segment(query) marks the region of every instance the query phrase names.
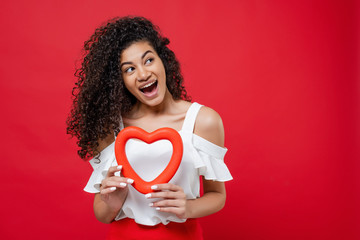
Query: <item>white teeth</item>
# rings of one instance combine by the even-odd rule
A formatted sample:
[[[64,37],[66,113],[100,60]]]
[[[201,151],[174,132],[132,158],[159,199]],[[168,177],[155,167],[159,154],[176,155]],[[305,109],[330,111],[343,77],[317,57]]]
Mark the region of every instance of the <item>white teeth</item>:
[[[141,89],[147,88],[148,87],[152,85],[156,82],[156,80],[140,88]]]

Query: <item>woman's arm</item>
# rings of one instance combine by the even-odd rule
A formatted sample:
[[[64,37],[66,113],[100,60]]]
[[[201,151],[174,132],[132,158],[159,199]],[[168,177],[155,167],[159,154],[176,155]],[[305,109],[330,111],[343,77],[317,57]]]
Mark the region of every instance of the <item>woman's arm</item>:
[[[203,179],[203,189],[204,193],[202,197],[191,200],[187,200],[182,188],[173,184],[162,184],[156,185],[156,190],[160,190],[147,196],[153,198],[165,198],[163,200],[153,203],[152,207],[156,207],[160,211],[174,213],[180,218],[196,218],[206,216],[214,213],[222,209],[225,204],[226,197],[225,184],[221,182]],[[194,133],[207,140],[221,147],[224,147],[224,130],[222,120],[218,113],[211,109],[206,107],[202,107],[198,115],[195,125]]]
[[[121,172],[122,166],[114,166],[109,168],[107,175],[101,184],[100,193],[96,193],[94,199],[94,203],[93,207],[96,218],[101,222],[106,223],[111,223],[114,219],[120,210],[126,198],[128,191],[127,184],[133,183],[133,180],[126,178],[115,176],[115,172]],[[114,141],[114,136],[110,135],[103,140],[99,141],[99,152],[101,151],[109,145]]]
[[[204,194],[201,198],[194,200],[190,200],[188,201],[190,213],[191,218],[201,217],[212,214],[220,210],[224,207],[226,198],[226,193],[225,186],[224,182],[220,182],[211,180],[206,180],[203,176],[203,190]],[[206,107],[202,107],[198,115],[195,125],[194,133],[207,140],[221,147],[224,147],[224,129],[222,120],[220,116],[217,112],[210,108]]]

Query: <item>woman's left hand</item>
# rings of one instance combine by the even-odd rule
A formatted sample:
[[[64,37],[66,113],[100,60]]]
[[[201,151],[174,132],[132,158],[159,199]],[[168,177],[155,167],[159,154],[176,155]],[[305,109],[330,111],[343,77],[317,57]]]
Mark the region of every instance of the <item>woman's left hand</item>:
[[[152,186],[152,190],[153,189],[157,191],[145,195],[145,197],[150,199],[157,198],[162,198],[161,200],[150,203],[150,207],[155,207],[157,211],[172,213],[176,215],[179,219],[185,219],[189,217],[189,212],[186,195],[181,187],[177,185],[169,183],[164,184],[159,184]]]

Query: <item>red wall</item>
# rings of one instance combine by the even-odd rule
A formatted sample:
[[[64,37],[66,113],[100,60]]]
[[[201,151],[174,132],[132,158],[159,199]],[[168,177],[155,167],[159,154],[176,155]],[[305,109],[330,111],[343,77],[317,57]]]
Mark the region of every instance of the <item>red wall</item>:
[[[172,41],[171,46],[181,61],[187,87],[194,100],[217,110],[223,118],[226,132],[226,146],[230,149],[225,159],[235,179],[227,184],[228,198],[226,208],[219,213],[202,219],[206,239],[284,240],[289,239],[359,239],[360,220],[359,135],[359,5],[354,1],[265,1],[165,1],[44,1],[30,1],[21,0],[2,3],[0,10],[1,27],[0,50],[0,87],[2,139],[2,156],[0,178],[2,189],[0,231],[3,239],[102,239],[108,226],[95,221],[92,210],[92,196],[82,191],[91,173],[91,167],[77,157],[75,142],[65,135],[65,120],[71,106],[70,93],[75,81],[73,75],[75,62],[80,56],[82,45],[98,25],[111,17],[131,14],[142,15],[153,20]]]

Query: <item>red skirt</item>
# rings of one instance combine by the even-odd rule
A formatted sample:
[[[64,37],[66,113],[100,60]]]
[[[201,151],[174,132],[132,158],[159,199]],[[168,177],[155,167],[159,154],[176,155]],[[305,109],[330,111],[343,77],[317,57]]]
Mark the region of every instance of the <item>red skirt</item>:
[[[167,239],[174,240],[201,240],[203,239],[201,227],[197,219],[187,219],[187,221],[183,223],[179,223],[171,222],[166,225],[161,224],[161,223],[154,226],[149,226],[137,224],[134,220],[129,218],[125,218],[118,221],[115,221],[110,224],[110,228],[107,240],[151,240]]]

